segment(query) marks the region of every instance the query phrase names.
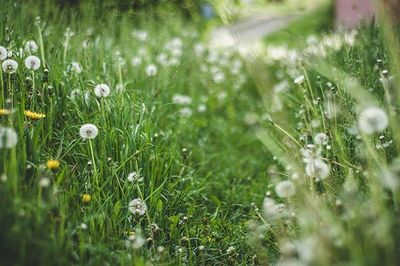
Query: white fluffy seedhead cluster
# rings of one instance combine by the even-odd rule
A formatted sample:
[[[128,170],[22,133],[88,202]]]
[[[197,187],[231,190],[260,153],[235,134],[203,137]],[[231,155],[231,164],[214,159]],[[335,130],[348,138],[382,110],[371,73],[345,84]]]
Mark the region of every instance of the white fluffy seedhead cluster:
[[[94,91],[96,96],[100,98],[103,97],[108,97],[110,93],[110,87],[108,85],[104,84],[100,84],[96,86],[95,85]]]
[[[0,148],[14,148],[16,145],[18,141],[18,137],[17,134],[13,128],[9,127],[0,127]]]
[[[95,125],[91,124],[86,124],[82,125],[79,132],[82,139],[93,139],[97,137],[98,133],[98,129]]]
[[[378,107],[368,107],[361,112],[359,116],[358,123],[359,128],[362,133],[368,134],[379,133],[385,130],[389,124],[389,120],[387,115],[385,111]]]
[[[130,202],[129,203],[128,208],[130,212],[134,215],[143,216],[147,211],[147,206],[145,202],[139,198],[135,198],[137,199],[134,199]]]

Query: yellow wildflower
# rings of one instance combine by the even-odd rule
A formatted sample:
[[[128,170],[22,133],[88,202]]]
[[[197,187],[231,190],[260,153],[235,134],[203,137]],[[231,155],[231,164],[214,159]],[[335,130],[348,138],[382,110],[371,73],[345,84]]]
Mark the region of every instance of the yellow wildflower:
[[[6,115],[10,114],[10,111],[6,109],[0,109],[0,115]]]
[[[38,120],[46,117],[46,115],[41,113],[32,112],[32,111],[27,110],[25,111],[24,112],[25,116],[33,120]]]
[[[83,194],[82,197],[82,202],[85,203],[89,203],[91,200],[91,195],[89,194]]]
[[[46,165],[50,170],[54,170],[58,169],[60,165],[60,161],[58,160],[48,160],[46,164]]]

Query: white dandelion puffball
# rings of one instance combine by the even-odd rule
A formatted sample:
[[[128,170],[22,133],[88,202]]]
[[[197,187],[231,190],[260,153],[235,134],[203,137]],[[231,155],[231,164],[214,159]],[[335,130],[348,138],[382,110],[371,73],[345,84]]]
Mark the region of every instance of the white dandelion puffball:
[[[105,97],[109,96],[110,92],[110,89],[108,85],[104,84],[100,84],[96,86],[94,90],[95,91],[95,95],[98,97]]]
[[[11,148],[15,147],[18,141],[18,140],[17,134],[14,129],[9,127],[0,127],[0,148]]]
[[[188,105],[192,103],[192,98],[190,96],[178,94],[174,94],[172,99],[173,103],[181,105]]]
[[[143,179],[140,174],[139,172],[132,172],[128,174],[127,180],[130,182],[141,182]]]
[[[3,61],[2,66],[4,72],[11,74],[16,72],[18,68],[18,64],[15,60],[11,59],[7,59]]]
[[[29,53],[33,53],[37,52],[38,48],[38,46],[34,40],[28,40],[25,44],[25,51]]]
[[[40,59],[36,56],[30,55],[32,56],[28,56],[25,60],[25,64],[26,68],[33,70],[36,70],[40,68],[41,64],[41,63]]]
[[[327,135],[324,133],[318,133],[314,138],[315,143],[319,145],[326,145],[328,143],[328,139],[329,139]]]
[[[365,109],[360,113],[358,121],[358,124],[360,131],[366,134],[370,134],[377,133],[384,131],[388,125],[389,124],[389,120],[387,114],[381,108],[375,107],[370,107]]]
[[[93,139],[97,137],[98,133],[98,129],[95,125],[91,124],[85,124],[81,126],[80,130],[79,134],[80,133],[81,138],[86,139]]]
[[[300,76],[294,79],[294,83],[297,84],[302,84],[304,82],[305,78],[305,76],[303,75]]]
[[[128,208],[131,213],[135,215],[143,216],[147,211],[147,206],[145,202],[139,198],[135,198],[137,199],[134,199],[130,202],[129,203]]]
[[[153,64],[151,64],[147,66],[145,70],[146,74],[149,76],[155,76],[157,73],[157,66]]]
[[[263,202],[263,213],[265,217],[270,218],[275,216],[279,213],[279,209],[277,205],[275,200],[269,197],[266,197]]]
[[[295,188],[294,184],[290,181],[282,181],[278,183],[275,188],[275,191],[278,196],[282,198],[287,198],[293,196],[295,193]]]
[[[4,60],[6,59],[8,55],[7,50],[5,47],[1,46],[0,47],[0,60]]]
[[[131,60],[132,67],[133,66],[138,66],[142,63],[142,59],[139,57],[133,57]]]
[[[83,69],[82,71],[82,66],[77,62],[72,62],[71,65],[71,70],[75,72],[77,74],[78,74],[82,73]]]
[[[327,178],[330,174],[330,169],[329,165],[324,162],[324,161],[320,159],[315,159],[317,160],[310,160],[306,165],[305,169],[306,173],[309,177],[313,177],[323,179]]]

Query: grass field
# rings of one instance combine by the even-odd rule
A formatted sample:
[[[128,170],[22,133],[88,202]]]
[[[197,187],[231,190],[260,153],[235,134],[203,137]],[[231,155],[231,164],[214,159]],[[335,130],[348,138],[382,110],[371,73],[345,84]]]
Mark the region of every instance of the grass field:
[[[218,50],[207,46],[207,40],[202,31],[182,18],[165,13],[122,12],[87,1],[75,10],[59,8],[52,2],[0,2],[0,59],[2,64],[0,106],[0,215],[1,265],[369,265],[395,265],[399,258],[399,176],[398,144],[400,140],[398,118],[398,42],[388,24],[345,33],[327,34],[308,38],[303,47],[268,46],[266,57],[248,58],[231,49]]]

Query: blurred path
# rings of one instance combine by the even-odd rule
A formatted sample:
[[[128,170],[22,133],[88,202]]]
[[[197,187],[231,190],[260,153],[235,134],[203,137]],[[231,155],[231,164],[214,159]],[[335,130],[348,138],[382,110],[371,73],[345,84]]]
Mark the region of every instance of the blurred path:
[[[244,47],[247,51],[249,47],[255,49],[262,45],[263,38],[267,35],[277,31],[283,28],[291,22],[295,18],[299,16],[298,14],[292,14],[281,16],[275,16],[269,13],[257,13],[259,14],[254,14],[232,25],[217,28],[212,32],[211,39],[211,45],[218,47],[235,46],[240,49]]]

